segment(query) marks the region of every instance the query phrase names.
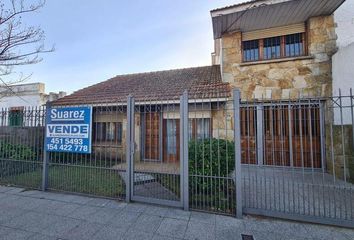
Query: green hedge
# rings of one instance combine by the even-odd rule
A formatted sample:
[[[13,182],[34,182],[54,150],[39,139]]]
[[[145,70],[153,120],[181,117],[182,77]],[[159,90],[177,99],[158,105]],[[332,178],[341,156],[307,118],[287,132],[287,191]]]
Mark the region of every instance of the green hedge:
[[[41,164],[34,164],[29,161],[42,161],[38,157],[35,151],[30,147],[25,145],[19,144],[13,144],[4,142],[0,142],[0,177],[4,177],[11,176],[28,172],[35,171]],[[15,160],[21,160],[19,161],[13,161]]]
[[[235,187],[234,183],[230,177],[235,168],[235,162],[234,158],[235,154],[234,147],[234,143],[235,142],[221,139],[207,139],[203,140],[191,140],[189,143],[189,171],[190,177],[189,181],[190,195],[190,203],[193,208],[216,211],[232,214],[235,210]]]

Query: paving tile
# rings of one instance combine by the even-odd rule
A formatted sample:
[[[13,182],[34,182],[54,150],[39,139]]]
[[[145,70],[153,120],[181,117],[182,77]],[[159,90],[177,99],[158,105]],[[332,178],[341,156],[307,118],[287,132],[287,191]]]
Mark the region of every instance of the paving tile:
[[[33,210],[33,211],[40,212],[57,215],[62,216],[66,216],[72,213],[77,209],[83,205],[80,205],[71,203],[55,201],[51,200],[44,200],[45,202],[40,206],[34,209]]]
[[[216,222],[216,216],[214,214],[210,214],[198,212],[192,212],[191,214],[190,221],[196,221],[205,223],[210,224],[215,224]]]
[[[165,216],[165,217],[177,219],[183,220],[187,220],[188,221],[190,219],[191,213],[192,212],[186,211],[179,209],[170,208],[167,212]]]
[[[0,240],[25,240],[35,234],[32,232],[25,231],[17,229],[12,229],[12,230],[7,233],[8,234],[2,235],[0,236]]]
[[[24,191],[17,193],[17,195],[26,196],[36,197],[36,195],[41,193],[43,191],[35,190],[28,190]]]
[[[128,204],[124,202],[120,202],[113,200],[109,200],[105,206],[103,207],[108,208],[115,209],[119,209],[121,210],[125,208]]]
[[[53,213],[54,214],[61,216],[67,216],[76,210],[80,207],[82,206],[77,204],[71,203],[63,203],[65,204],[60,207],[54,210]]]
[[[218,215],[216,217],[216,228],[220,229],[231,228],[243,229],[244,227],[244,220],[240,219],[238,219],[234,217]]]
[[[72,229],[63,235],[62,238],[70,240],[82,240],[91,239],[99,230],[103,228],[103,226],[99,224],[94,223],[82,222],[80,225]]]
[[[10,187],[8,191],[5,192],[8,194],[16,194],[26,191],[26,189],[24,188]]]
[[[334,239],[339,240],[351,240],[348,235],[343,232],[339,230],[339,228],[330,227],[319,225],[310,224],[306,224],[305,227],[308,231],[310,236],[313,238],[321,239],[326,240]]]
[[[86,204],[86,205],[99,207],[103,207],[107,204],[108,204],[110,200],[106,199],[99,198],[95,198],[91,200],[89,200]]]
[[[58,240],[58,237],[44,235],[39,233],[37,234],[35,234],[28,238],[27,240]]]
[[[162,207],[156,206],[149,206],[145,209],[144,214],[146,214],[158,216],[164,217],[165,216],[167,212],[171,210],[171,208]]]
[[[6,235],[13,230],[12,228],[4,227],[5,226],[0,226],[0,236],[5,236]]]
[[[124,235],[126,232],[127,231],[123,229],[110,226],[105,226],[97,232],[91,239],[94,240],[117,240],[122,239]]]
[[[163,236],[155,234],[152,239],[153,240],[179,240],[182,238],[178,238]]]
[[[71,196],[70,201],[71,203],[86,204],[92,200],[94,200],[94,198],[87,197],[81,196]]]
[[[11,189],[8,187],[4,186],[0,186],[0,192],[3,193],[7,192]]]
[[[185,235],[184,234],[184,239],[193,240],[214,240],[215,238],[215,224],[211,224],[200,222],[194,221],[190,221],[188,224],[188,226]]]
[[[136,212],[141,213],[143,213],[147,207],[147,205],[140,204],[134,203],[129,203],[131,204],[127,204],[127,206],[125,208],[126,211]]]
[[[141,214],[141,213],[127,211],[123,210],[124,211],[121,211],[111,219],[110,220],[107,224],[108,225],[127,230],[130,227],[135,223]]]
[[[0,207],[0,213],[1,211],[0,218],[0,225],[3,222],[7,222],[11,220],[15,217],[23,215],[26,213],[26,212],[27,211],[22,209],[9,207],[3,208]]]
[[[293,222],[277,221],[273,221],[274,227],[272,231],[279,234],[283,234],[289,236],[295,236],[299,237],[306,238],[309,236],[309,232],[308,231],[305,227],[304,224]]]
[[[188,222],[189,221],[177,219],[165,218],[160,225],[161,226],[157,229],[156,234],[163,236],[172,237],[183,238],[184,235],[187,228]]]
[[[120,212],[119,210],[111,209],[100,208],[98,211],[94,212],[87,217],[86,219],[88,222],[106,224],[107,223]]]
[[[137,220],[130,229],[140,232],[150,233],[154,233],[159,227],[163,219],[162,217],[158,216],[156,216],[143,214],[139,216],[139,217]]]
[[[9,227],[16,228],[33,232],[39,232],[43,229],[50,225],[52,222],[52,217],[49,215],[41,213],[33,212],[30,211],[25,214],[14,218],[9,221],[3,222],[2,224]]]
[[[101,209],[102,208],[96,207],[83,205],[75,210],[70,214],[68,216],[73,218],[86,220],[94,213]]]
[[[64,217],[56,216],[52,216],[52,220],[51,218],[52,223],[45,228],[40,231],[40,233],[50,236],[55,236],[59,237],[64,235],[68,232],[74,228],[78,227],[82,222],[82,221],[75,219]]]
[[[124,234],[123,239],[126,240],[151,240],[153,236],[153,233],[148,233],[132,230],[130,230]]]

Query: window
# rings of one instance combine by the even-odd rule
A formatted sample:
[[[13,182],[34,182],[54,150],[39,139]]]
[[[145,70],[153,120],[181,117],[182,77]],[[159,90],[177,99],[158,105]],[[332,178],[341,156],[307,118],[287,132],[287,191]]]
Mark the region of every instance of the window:
[[[93,137],[94,141],[99,142],[113,142],[119,144],[123,143],[122,142],[122,123],[120,122],[96,122],[98,123],[94,123],[93,130]]]
[[[23,126],[23,121],[24,115],[23,108],[10,108],[9,113],[9,126]]]
[[[176,155],[177,153],[177,144],[176,146],[177,141],[176,136],[177,138],[177,123],[176,119],[168,119],[166,125],[167,123],[167,153],[171,155]]]
[[[244,61],[255,61],[259,60],[259,41],[257,40],[250,40],[252,41],[247,41],[243,42],[243,47]]]
[[[190,119],[189,122],[189,139],[198,139],[198,140],[202,139],[206,139],[210,138],[211,134],[211,130],[210,119],[208,118],[198,118],[196,119]]]
[[[265,60],[279,58],[281,57],[281,37],[274,37],[270,38],[267,38],[263,40],[263,59]]]
[[[303,55],[303,40],[302,35],[304,34],[299,33],[298,34],[294,34],[285,36],[285,56],[288,57],[292,57],[299,56]]]
[[[306,54],[305,51],[305,33],[297,33],[288,35],[273,37],[261,39],[245,41],[243,43],[243,61],[246,62],[262,60],[266,60],[277,59],[281,58],[302,56]]]

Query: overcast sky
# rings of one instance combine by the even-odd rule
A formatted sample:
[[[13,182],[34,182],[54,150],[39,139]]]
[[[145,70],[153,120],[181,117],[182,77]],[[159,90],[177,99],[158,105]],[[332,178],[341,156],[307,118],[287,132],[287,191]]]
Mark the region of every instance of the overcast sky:
[[[45,82],[47,91],[62,91],[71,92],[108,79],[120,74],[141,72],[207,65],[212,64],[210,55],[213,50],[213,41],[210,11],[212,9],[243,2],[242,0],[126,0],[47,0],[46,6],[37,14],[31,14],[23,20],[29,25],[40,25],[46,33],[46,43],[49,47],[54,43],[57,51],[44,55],[43,62],[16,70],[33,76],[26,82]],[[342,31],[338,29],[339,40],[352,42],[354,31],[354,0],[348,0],[338,11],[337,20],[342,27]],[[18,79],[18,75],[12,76]],[[30,2],[35,0],[25,0]]]
[[[241,2],[237,0],[134,0],[127,1],[107,0],[47,0],[46,6],[37,14],[25,19],[28,24],[40,25],[46,33],[46,44],[50,46],[55,43],[56,51],[45,55],[43,62],[17,70],[28,74],[33,73],[32,78],[26,82],[45,82],[47,91],[64,91],[71,92],[120,74],[207,65],[212,64],[210,55],[213,50],[213,40],[210,10],[216,8]]]

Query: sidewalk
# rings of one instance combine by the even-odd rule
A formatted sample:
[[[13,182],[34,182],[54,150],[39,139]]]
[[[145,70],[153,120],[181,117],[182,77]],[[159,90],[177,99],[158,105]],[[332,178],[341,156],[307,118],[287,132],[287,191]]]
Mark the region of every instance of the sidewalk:
[[[60,239],[75,240],[88,239],[92,240],[145,239],[161,240],[182,239],[196,240],[213,239],[223,240],[230,239],[242,239],[241,234],[252,235],[255,240],[277,240],[324,239],[349,240],[354,239],[354,230],[317,225],[246,216],[241,220],[230,217],[196,212],[188,212],[177,209],[135,203],[129,204],[103,199],[56,193],[36,191],[26,191],[20,188],[6,187],[0,186],[0,240],[7,239],[49,240]]]

